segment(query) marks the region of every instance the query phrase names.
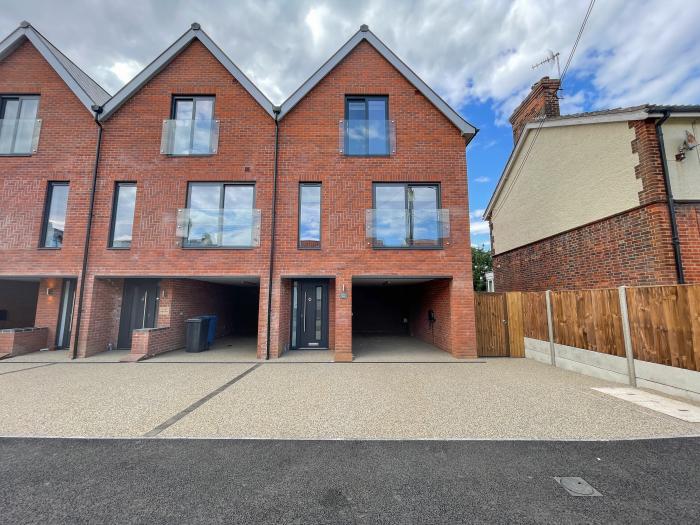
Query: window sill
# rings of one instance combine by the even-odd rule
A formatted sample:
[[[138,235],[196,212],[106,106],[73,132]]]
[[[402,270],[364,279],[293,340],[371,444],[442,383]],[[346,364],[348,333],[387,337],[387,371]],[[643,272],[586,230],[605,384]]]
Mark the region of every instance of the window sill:
[[[372,250],[385,251],[389,250],[410,251],[414,251],[437,250],[445,250],[444,244],[439,246],[431,246],[409,247],[398,247],[376,246],[371,246]]]
[[[209,157],[213,156],[217,154],[216,152],[212,153],[190,154],[165,153],[161,152],[162,155],[167,157],[182,158],[195,157],[193,158],[202,157]]]
[[[63,248],[61,247],[53,247],[39,246],[38,249],[40,250],[53,251],[60,250]]]
[[[367,155],[359,154],[353,154],[341,153],[341,157],[352,158],[390,158],[396,154],[379,154],[373,155],[365,154]]]
[[[34,155],[34,153],[0,153],[0,157],[30,157]]]
[[[108,246],[107,248],[108,250],[121,251],[127,251],[131,249],[131,247],[122,247]]]
[[[218,247],[212,246],[203,247],[193,246],[182,246],[181,248],[184,250],[244,250],[252,250],[258,248],[257,246],[241,246],[237,247],[235,246],[231,247],[227,246]]]

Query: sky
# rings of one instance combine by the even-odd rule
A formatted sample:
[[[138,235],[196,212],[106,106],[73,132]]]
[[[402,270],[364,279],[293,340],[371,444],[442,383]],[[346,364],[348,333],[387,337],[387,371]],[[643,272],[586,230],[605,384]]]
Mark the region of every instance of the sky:
[[[112,94],[189,28],[195,20],[274,103],[281,103],[364,23],[444,99],[481,131],[467,149],[472,245],[488,247],[488,226],[480,219],[513,146],[508,116],[541,76],[557,76],[556,66],[531,67],[552,52],[559,52],[564,68],[590,0],[431,0],[425,1],[353,0],[309,0],[287,1],[259,0],[200,0],[194,3],[182,0],[62,0],[60,4],[49,0],[0,0],[0,38],[12,32],[22,20],[27,20]],[[597,0],[563,85],[561,105],[562,114],[648,103],[671,104],[700,104],[700,2],[694,0]]]

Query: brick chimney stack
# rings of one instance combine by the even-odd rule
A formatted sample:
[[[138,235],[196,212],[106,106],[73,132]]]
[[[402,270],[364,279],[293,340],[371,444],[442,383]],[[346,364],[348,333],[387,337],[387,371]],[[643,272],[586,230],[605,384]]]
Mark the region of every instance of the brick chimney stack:
[[[560,80],[544,77],[533,85],[531,91],[528,95],[515,110],[509,119],[513,129],[514,144],[517,142],[526,124],[531,121],[543,116],[550,117],[557,117],[560,115],[559,102],[557,95],[560,85]]]

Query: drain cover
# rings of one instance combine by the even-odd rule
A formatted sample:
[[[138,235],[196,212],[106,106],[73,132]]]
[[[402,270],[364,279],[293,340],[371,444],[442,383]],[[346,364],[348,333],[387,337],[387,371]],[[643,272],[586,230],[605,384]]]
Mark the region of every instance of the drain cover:
[[[598,491],[582,478],[578,477],[554,477],[555,481],[557,481],[570,495],[575,496],[591,497],[592,496],[602,496]]]

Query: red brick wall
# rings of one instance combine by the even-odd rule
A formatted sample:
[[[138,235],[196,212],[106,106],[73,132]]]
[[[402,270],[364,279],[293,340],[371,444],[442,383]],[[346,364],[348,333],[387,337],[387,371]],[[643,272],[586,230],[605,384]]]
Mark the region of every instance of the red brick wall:
[[[452,351],[451,331],[452,323],[450,297],[450,280],[438,280],[416,286],[416,298],[411,318],[411,335],[447,351]],[[436,321],[431,324],[428,320],[428,310],[434,311]]]
[[[80,336],[80,343],[78,347],[78,356],[84,357],[105,351],[111,342],[116,349],[123,290],[123,279],[109,278],[111,279],[90,279],[86,282],[83,321]]]
[[[0,275],[16,276],[45,275],[77,276],[81,268],[89,195],[97,129],[91,114],[31,44],[26,42],[0,63],[0,93],[27,94],[40,94],[37,118],[42,120],[41,133],[37,152],[29,157],[0,157],[0,249],[2,256]],[[59,249],[39,249],[42,221],[48,181],[69,181],[70,186],[63,248]]]
[[[561,80],[544,77],[531,87],[531,91],[528,95],[514,111],[509,120],[513,129],[514,144],[517,142],[526,124],[540,116],[555,117],[560,115],[558,92]]]
[[[0,330],[0,355],[5,354],[9,354],[12,356],[17,356],[41,350],[47,347],[48,330],[45,328],[34,328],[24,331],[4,330]]]
[[[268,272],[270,219],[274,142],[274,121],[200,42],[194,41],[188,48],[104,123],[104,137],[91,245],[89,275],[94,276],[144,277],[209,276],[234,275],[262,278]],[[253,249],[182,249],[175,234],[177,209],[186,206],[187,185],[191,181],[254,182],[256,207],[262,210],[261,246]],[[160,153],[162,121],[170,118],[172,96],[178,94],[200,94],[215,95],[215,118],[220,120],[219,150],[216,155],[204,157],[169,157]],[[137,188],[132,247],[127,250],[107,249],[115,181],[136,181]],[[265,316],[260,316],[259,348],[265,349]]]
[[[446,118],[367,43],[363,42],[304,98],[280,123],[280,170],[275,277],[303,275],[335,277],[335,350],[337,358],[348,359],[352,343],[352,277],[361,275],[404,276],[433,274],[452,277],[456,282],[471,283],[471,269],[466,172],[465,143],[458,130]],[[442,207],[450,210],[452,236],[450,245],[443,250],[374,250],[367,245],[365,234],[365,210],[372,207],[372,182],[441,182]],[[397,153],[387,158],[363,158],[342,156],[338,151],[338,121],[344,119],[345,94],[389,95],[389,118],[396,121]],[[297,250],[297,231],[298,185],[300,181],[322,182],[322,245],[320,250]],[[457,288],[463,296],[458,312],[465,330],[459,332],[452,346],[475,354],[473,297],[471,285]],[[338,299],[344,285],[348,299]],[[274,336],[279,338],[279,328],[273,325]]]
[[[41,280],[39,286],[35,320],[34,326],[41,327],[46,327],[48,331],[48,346],[52,351],[56,346],[56,332],[60,310],[63,281],[59,278],[47,278]],[[47,289],[52,289],[51,295],[46,294]]]
[[[676,203],[676,216],[682,256],[684,275],[685,279],[688,284],[693,284],[700,283],[700,203]]]
[[[536,291],[550,289],[566,289],[599,288],[624,285],[674,284],[676,279],[668,213],[665,203],[640,208],[494,256],[495,287],[497,291]]]

